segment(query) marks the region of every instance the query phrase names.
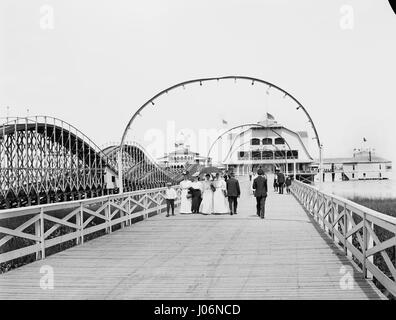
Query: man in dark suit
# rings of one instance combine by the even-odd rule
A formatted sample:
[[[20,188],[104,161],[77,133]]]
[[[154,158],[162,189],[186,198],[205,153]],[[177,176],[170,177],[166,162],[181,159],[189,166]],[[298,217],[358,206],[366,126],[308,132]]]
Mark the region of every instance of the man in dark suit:
[[[227,171],[226,171],[223,176],[224,179],[227,183],[227,181],[230,177],[230,173]]]
[[[227,195],[229,204],[230,211],[230,215],[237,214],[237,210],[238,198],[240,195],[240,187],[239,182],[235,177],[235,173],[231,172],[229,177],[226,182]]]
[[[277,176],[279,192],[279,194],[283,194],[285,181],[285,177],[282,171],[280,171]]]
[[[267,179],[262,169],[258,169],[257,173],[258,177],[254,179],[252,188],[254,189],[254,195],[256,198],[257,205],[256,203],[257,215],[263,219],[264,219],[265,213],[265,203],[267,195],[268,188]]]

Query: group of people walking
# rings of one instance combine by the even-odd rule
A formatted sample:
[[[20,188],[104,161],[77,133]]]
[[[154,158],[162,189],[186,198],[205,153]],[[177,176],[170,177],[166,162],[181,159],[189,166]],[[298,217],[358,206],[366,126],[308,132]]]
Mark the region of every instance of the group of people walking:
[[[184,178],[180,185],[181,193],[180,214],[198,213],[207,214],[237,214],[238,200],[241,194],[240,185],[233,172],[224,176],[219,173],[204,174],[204,180],[200,181],[199,173],[192,174],[192,180],[189,179],[188,172],[183,172]],[[260,218],[264,219],[265,215],[265,205],[268,192],[268,180],[263,169],[257,169],[257,176],[253,176],[252,189],[256,200],[256,213]],[[291,177],[285,175],[280,171],[276,171],[274,178],[274,191],[283,194],[284,185],[288,193],[290,193]],[[167,218],[169,214],[171,208],[174,216],[174,202],[177,197],[176,192],[169,183],[165,196],[167,203]],[[252,176],[249,175],[250,181],[252,180]]]
[[[236,180],[233,173],[226,176],[221,176],[220,173],[208,174],[210,173],[205,174],[203,182],[199,180],[199,174],[195,173],[192,177],[193,181],[188,178],[188,172],[184,172],[184,180],[180,183],[181,191],[181,198],[180,213],[183,214],[193,213],[212,214],[230,214],[232,215],[237,213],[237,199],[240,195],[240,188],[238,180]]]
[[[292,180],[290,175],[285,176],[282,171],[276,171],[275,173],[273,185],[274,189],[274,191],[280,193],[278,194],[282,194],[284,193],[284,189],[286,186],[286,191],[289,195],[290,191],[290,188]]]

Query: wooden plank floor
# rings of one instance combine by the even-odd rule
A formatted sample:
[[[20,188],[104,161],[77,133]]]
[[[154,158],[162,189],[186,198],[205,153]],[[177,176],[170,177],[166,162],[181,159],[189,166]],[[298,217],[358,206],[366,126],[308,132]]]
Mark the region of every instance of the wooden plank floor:
[[[338,249],[319,231],[292,195],[280,195],[270,192],[267,203],[266,220],[260,220],[255,213],[255,199],[250,195],[248,183],[244,181],[238,216],[222,215],[213,216],[195,215],[178,215],[168,218],[162,214],[119,231],[65,251],[48,258],[25,266],[0,276],[0,299],[382,299],[383,297],[373,285],[362,278]],[[54,290],[40,290],[40,268],[44,265],[52,266],[54,271]],[[340,285],[346,269],[353,278],[352,285],[346,289]]]

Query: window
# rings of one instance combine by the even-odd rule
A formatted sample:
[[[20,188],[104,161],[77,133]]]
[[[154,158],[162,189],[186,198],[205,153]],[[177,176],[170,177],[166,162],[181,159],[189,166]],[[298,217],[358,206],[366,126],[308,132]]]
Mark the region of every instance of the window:
[[[238,158],[241,159],[248,159],[249,155],[250,154],[244,151],[240,151],[238,154]]]
[[[260,139],[256,138],[252,138],[254,139],[251,139],[251,145],[260,145]]]
[[[262,144],[265,145],[272,145],[273,143],[272,144],[272,139],[270,138],[265,138],[262,140]]]
[[[287,158],[290,159],[298,159],[298,150],[289,150],[285,153],[287,154]]]
[[[263,151],[262,154],[262,159],[265,160],[273,159],[273,151]]]
[[[366,173],[363,173],[363,177],[365,178],[366,177]]]
[[[355,178],[355,174],[353,172],[352,174],[352,178]]]
[[[283,144],[285,143],[283,138],[277,138],[276,137],[275,142],[276,145]]]
[[[259,151],[252,151],[252,160],[261,160],[261,152]]]
[[[286,152],[284,151],[275,151],[275,159],[285,159],[286,155]]]

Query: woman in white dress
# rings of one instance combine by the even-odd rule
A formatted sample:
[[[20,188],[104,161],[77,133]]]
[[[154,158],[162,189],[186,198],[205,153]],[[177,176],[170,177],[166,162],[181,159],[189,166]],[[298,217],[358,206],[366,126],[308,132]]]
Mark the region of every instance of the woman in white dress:
[[[213,196],[214,201],[213,206],[213,212],[219,214],[224,214],[229,213],[229,208],[226,197],[225,198],[226,188],[226,183],[223,179],[219,177],[221,176],[217,173],[213,182],[214,185],[216,189]]]
[[[206,174],[205,177],[205,181],[202,182],[202,200],[200,206],[199,212],[203,214],[212,214],[213,212],[213,192],[211,188],[211,184],[212,182],[210,179],[210,174]]]
[[[180,212],[181,214],[185,214],[192,213],[191,209],[192,205],[191,197],[188,193],[192,183],[188,178],[187,174],[189,173],[187,172],[183,172],[184,178],[184,180],[180,182],[181,192],[181,199]]]

